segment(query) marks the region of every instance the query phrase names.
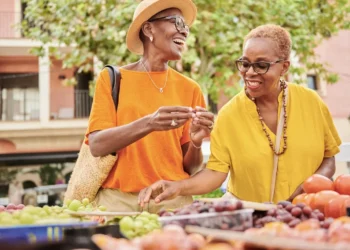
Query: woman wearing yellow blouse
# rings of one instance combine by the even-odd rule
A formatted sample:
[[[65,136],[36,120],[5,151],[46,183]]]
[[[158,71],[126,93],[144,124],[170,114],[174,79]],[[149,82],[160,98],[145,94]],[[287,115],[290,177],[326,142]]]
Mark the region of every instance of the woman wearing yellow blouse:
[[[287,72],[290,65],[291,39],[289,33],[280,26],[272,25],[264,25],[252,30],[245,38],[242,57],[235,62],[245,84],[245,89],[233,98],[220,110],[214,129],[211,134],[211,155],[206,168],[191,178],[176,182],[164,181],[159,181],[140,192],[139,201],[141,207],[151,199],[157,202],[179,196],[205,194],[219,187],[230,172],[230,178],[228,184],[228,192],[239,199],[258,202],[290,200],[302,192],[302,182],[313,174],[317,173],[331,178],[335,171],[335,161],[333,156],[339,152],[340,140],[327,107],[316,92],[295,84],[287,83],[281,79]],[[281,112],[285,113],[280,120],[282,134],[280,142],[280,147],[276,148],[275,140]],[[274,165],[274,155],[278,155],[278,166],[276,174],[273,173]],[[273,175],[277,179],[272,187]]]

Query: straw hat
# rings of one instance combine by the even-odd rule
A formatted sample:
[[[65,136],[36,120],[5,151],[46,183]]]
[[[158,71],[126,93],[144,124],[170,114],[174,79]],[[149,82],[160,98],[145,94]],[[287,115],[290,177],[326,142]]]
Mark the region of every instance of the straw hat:
[[[176,8],[181,11],[187,25],[191,26],[194,21],[196,17],[197,11],[195,4],[190,0],[143,0],[137,7],[134,13],[133,20],[130,26],[127,34],[126,41],[127,46],[130,51],[136,54],[143,55],[143,46],[142,42],[139,37],[140,30],[143,23],[159,12],[169,8]]]

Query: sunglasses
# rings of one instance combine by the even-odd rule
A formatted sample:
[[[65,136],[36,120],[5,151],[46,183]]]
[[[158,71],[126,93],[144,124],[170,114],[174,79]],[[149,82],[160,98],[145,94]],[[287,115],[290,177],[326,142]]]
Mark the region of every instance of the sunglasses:
[[[273,62],[262,62],[264,61],[259,62],[251,63],[247,61],[240,59],[235,61],[236,65],[236,66],[239,71],[246,74],[252,65],[254,72],[261,75],[267,73],[269,69],[271,66],[280,62],[281,62],[285,61],[281,59]]]
[[[166,17],[161,17],[148,20],[148,22],[161,21],[161,20],[174,21],[175,26],[178,32],[182,33],[183,32],[189,33],[189,26],[185,24],[185,23],[182,17],[178,16],[164,16]]]

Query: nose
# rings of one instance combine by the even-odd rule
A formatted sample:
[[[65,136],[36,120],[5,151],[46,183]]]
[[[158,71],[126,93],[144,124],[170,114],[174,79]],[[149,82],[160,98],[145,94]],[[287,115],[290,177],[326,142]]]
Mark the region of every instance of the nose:
[[[184,29],[186,28],[183,29],[179,32],[183,35],[184,35],[185,38],[187,38],[189,34],[189,29]]]
[[[249,69],[248,70],[245,74],[248,75],[255,75],[258,74],[254,71],[253,66],[254,65],[250,65]]]

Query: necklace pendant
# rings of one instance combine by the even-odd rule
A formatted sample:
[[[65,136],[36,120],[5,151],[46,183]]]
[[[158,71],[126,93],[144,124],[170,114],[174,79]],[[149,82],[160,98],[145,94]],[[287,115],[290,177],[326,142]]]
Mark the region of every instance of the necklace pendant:
[[[163,88],[161,88],[159,89],[160,93],[163,93]]]

